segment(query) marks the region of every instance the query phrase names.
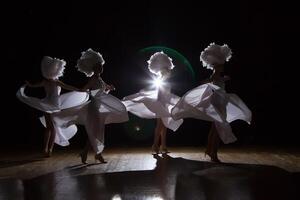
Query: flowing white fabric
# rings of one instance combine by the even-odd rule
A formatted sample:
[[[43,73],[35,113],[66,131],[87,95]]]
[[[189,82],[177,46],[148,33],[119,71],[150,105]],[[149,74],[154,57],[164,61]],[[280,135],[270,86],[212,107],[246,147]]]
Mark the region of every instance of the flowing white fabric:
[[[193,118],[210,121],[213,121],[215,124],[220,137],[225,144],[230,143],[236,141],[236,138],[232,132],[231,128],[229,123],[235,120],[239,119],[245,121],[250,124],[251,120],[252,114],[248,107],[245,104],[236,94],[226,93],[226,91],[218,86],[211,83],[207,83],[199,86],[187,92],[173,108],[172,111],[172,117],[176,120],[186,118]]]
[[[71,143],[69,143],[69,139],[70,139],[76,134],[77,130],[77,126],[75,125],[71,125],[67,127],[63,127],[59,125],[61,124],[57,124],[55,120],[53,120],[53,114],[50,115],[50,116],[52,120],[55,132],[55,143],[61,146],[67,146]],[[46,123],[44,115],[43,117],[40,117],[40,120],[44,127],[46,127]]]
[[[90,100],[84,104],[79,106],[68,109],[63,110],[60,112],[52,114],[54,120],[57,125],[58,123],[60,127],[67,128],[71,127],[75,124],[79,124],[84,125],[91,145],[93,149],[97,154],[102,152],[104,148],[104,138],[105,124],[115,123],[119,123],[123,122],[128,121],[128,114],[126,108],[119,99],[109,94],[106,93],[101,89],[90,91]]]
[[[170,92],[170,88],[164,86],[160,86],[162,87],[151,90],[142,90],[135,94],[124,97],[122,101],[126,107],[128,111],[142,118],[150,119],[153,118],[161,118],[165,126],[171,130],[176,131],[180,126],[183,122],[183,119],[175,120],[171,117],[171,111],[180,98]]]
[[[59,111],[63,109],[64,109],[72,107],[77,106],[87,101],[88,101],[89,95],[85,92],[78,92],[74,91],[70,92],[60,95],[61,88],[59,86],[53,85],[46,85],[45,87],[46,93],[46,97],[42,99],[34,97],[27,96],[25,93],[26,86],[24,84],[18,91],[16,95],[19,100],[28,105],[34,108],[44,112],[51,113]]]
[[[18,91],[16,95],[19,100],[28,105],[34,108],[39,110],[50,114],[51,119],[53,119],[53,114],[58,112],[63,109],[67,109],[81,105],[88,101],[89,95],[85,92],[70,92],[60,95],[61,88],[53,82],[46,83],[45,84],[46,97],[42,99],[34,97],[30,97],[25,94],[25,86],[22,86]],[[76,124],[68,127],[62,127],[53,120],[52,121],[54,126],[55,132],[55,143],[62,146],[66,146],[69,145],[68,140],[74,136],[77,131]],[[46,125],[44,117],[41,117],[40,119],[43,125],[46,127]]]

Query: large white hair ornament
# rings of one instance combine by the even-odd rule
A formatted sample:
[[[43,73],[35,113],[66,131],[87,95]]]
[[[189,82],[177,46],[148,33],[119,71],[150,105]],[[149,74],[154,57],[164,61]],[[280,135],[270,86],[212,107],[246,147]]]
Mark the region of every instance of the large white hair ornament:
[[[76,67],[78,70],[78,71],[82,72],[87,76],[89,77],[93,75],[94,74],[94,70],[93,69],[96,64],[101,64],[99,65],[103,66],[105,62],[101,54],[100,53],[95,51],[90,48],[84,52],[81,53],[81,55],[80,59],[77,60],[77,64]]]
[[[66,62],[63,60],[62,59],[54,58],[48,56],[44,56],[41,62],[41,71],[43,76],[47,79],[57,79],[62,76],[65,68]]]
[[[153,54],[147,62],[148,64],[148,68],[150,71],[150,72],[155,74],[159,76],[161,76],[163,71],[169,71],[173,69],[175,67],[172,62],[172,59],[165,54],[165,53],[161,51],[162,52],[157,52]]]
[[[200,60],[202,63],[203,67],[205,67],[209,69],[213,69],[215,64],[223,64],[231,58],[232,54],[232,52],[230,48],[225,44],[222,46],[218,45],[214,43],[211,43],[209,46],[202,51],[200,56]]]

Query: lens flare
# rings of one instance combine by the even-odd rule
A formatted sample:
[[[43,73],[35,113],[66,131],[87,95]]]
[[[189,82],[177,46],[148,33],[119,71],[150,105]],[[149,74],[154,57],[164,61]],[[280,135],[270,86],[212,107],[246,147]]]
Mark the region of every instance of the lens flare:
[[[162,79],[160,78],[154,78],[152,82],[153,85],[157,88],[161,87],[161,85],[162,87],[164,83]]]

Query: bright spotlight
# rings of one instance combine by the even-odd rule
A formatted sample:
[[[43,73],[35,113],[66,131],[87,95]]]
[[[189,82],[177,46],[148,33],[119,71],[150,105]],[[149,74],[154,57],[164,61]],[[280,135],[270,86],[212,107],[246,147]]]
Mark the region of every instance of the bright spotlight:
[[[122,200],[120,195],[118,194],[117,194],[113,196],[111,200]]]
[[[163,80],[160,78],[157,78],[153,79],[153,85],[158,88],[162,86],[163,84]]]

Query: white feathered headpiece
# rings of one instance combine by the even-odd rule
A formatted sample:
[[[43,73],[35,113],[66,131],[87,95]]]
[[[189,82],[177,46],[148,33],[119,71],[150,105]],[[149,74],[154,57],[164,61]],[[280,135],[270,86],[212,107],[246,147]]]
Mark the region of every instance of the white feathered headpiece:
[[[52,58],[48,56],[44,56],[41,63],[41,71],[43,76],[48,79],[57,79],[62,76],[65,68],[66,62],[63,60],[55,58]]]
[[[209,69],[213,69],[215,64],[223,64],[231,58],[232,54],[232,52],[230,48],[225,44],[222,46],[218,45],[214,43],[211,43],[209,46],[202,51],[200,57],[200,61],[202,62],[203,66]]]
[[[165,70],[171,70],[175,67],[172,62],[172,59],[166,55],[162,50],[161,52],[157,52],[153,54],[147,62],[148,64],[148,68],[150,71],[150,72],[155,74],[159,76],[161,76],[161,72]]]
[[[80,58],[77,62],[76,68],[78,68],[78,71],[85,73],[88,77],[92,76],[94,74],[93,67],[97,64],[101,64],[101,66],[103,66],[105,62],[101,54],[95,51],[94,52],[91,48],[86,51],[81,53],[82,54]]]

